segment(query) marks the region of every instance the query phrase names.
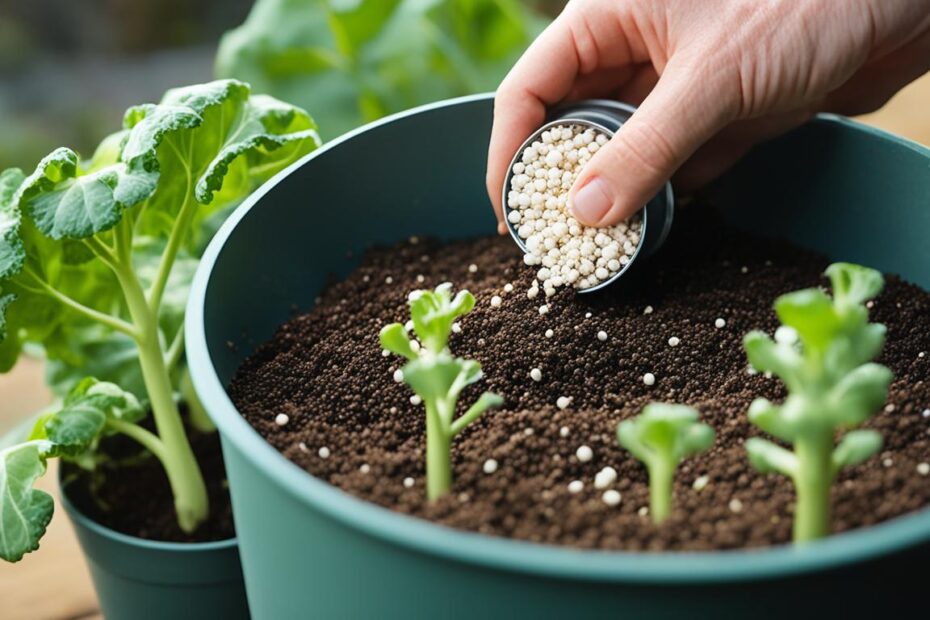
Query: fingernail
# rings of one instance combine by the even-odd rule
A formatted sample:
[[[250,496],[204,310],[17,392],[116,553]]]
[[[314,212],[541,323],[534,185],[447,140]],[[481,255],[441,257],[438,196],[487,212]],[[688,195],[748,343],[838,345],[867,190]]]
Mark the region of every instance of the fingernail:
[[[613,201],[607,183],[598,177],[594,177],[576,192],[572,205],[573,216],[584,224],[596,224],[608,213]]]

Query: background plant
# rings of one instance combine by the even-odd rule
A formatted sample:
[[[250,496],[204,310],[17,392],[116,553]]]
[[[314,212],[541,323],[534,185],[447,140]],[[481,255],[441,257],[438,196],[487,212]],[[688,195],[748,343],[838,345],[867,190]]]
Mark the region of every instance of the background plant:
[[[775,302],[776,313],[784,326],[777,341],[758,331],[748,333],[743,341],[750,362],[757,370],[773,372],[784,382],[789,394],[782,406],[761,398],[753,401],[748,414],[751,422],[766,432],[794,447],[793,452],[762,438],[752,438],[745,443],[752,464],[762,472],[778,472],[792,479],[797,495],[794,519],[794,540],[804,541],[826,536],[830,530],[830,489],[839,469],[860,463],[881,449],[882,436],[875,430],[848,430],[865,422],[885,401],[892,376],[889,368],[869,362],[879,354],[887,332],[882,324],[869,324],[865,302],[879,294],[883,286],[883,278],[878,271],[845,262],[828,266],[826,273],[832,283],[833,299],[817,287],[782,295]],[[839,444],[835,446],[834,437],[839,432],[845,432]]]
[[[104,139],[91,159],[82,161],[74,151],[60,147],[44,158],[29,177],[16,168],[0,173],[0,372],[12,368],[25,345],[40,346],[52,364],[53,386],[71,398],[87,373],[119,386],[153,413],[155,434],[124,417],[104,426],[136,439],[163,463],[173,494],[180,528],[191,532],[208,516],[207,492],[179,413],[176,394],[183,389],[183,312],[200,245],[212,234],[213,220],[264,180],[319,144],[315,123],[303,110],[263,95],[252,95],[247,84],[230,79],[167,91],[160,104],[144,104],[127,110],[124,130]],[[47,456],[77,457],[49,432],[49,437],[33,437],[33,448],[5,449],[0,467],[0,534],[27,532],[5,556],[14,557],[35,548],[44,527],[41,510],[29,510],[36,497],[23,482],[42,472]],[[211,427],[190,393],[192,423],[203,430]],[[47,429],[69,410],[68,398],[62,410],[36,427]],[[96,444],[83,442],[80,465],[89,466],[92,460],[82,453]],[[31,527],[18,522],[37,514]]]
[[[673,482],[675,471],[683,459],[706,450],[713,444],[715,433],[711,427],[698,421],[698,412],[691,407],[675,404],[649,403],[639,416],[622,422],[617,426],[618,443],[646,465],[649,474],[650,496],[650,512],[654,523],[660,523],[669,516],[673,503]]]
[[[384,348],[407,359],[408,363],[402,369],[403,379],[422,400],[426,410],[427,460],[426,465],[428,498],[433,501],[448,492],[452,482],[451,459],[451,442],[467,425],[476,420],[488,409],[501,405],[503,400],[500,396],[487,392],[483,393],[474,404],[459,417],[455,418],[458,399],[464,389],[483,377],[479,362],[452,356],[448,348],[448,339],[455,319],[471,311],[475,303],[474,297],[466,290],[459,291],[453,299],[450,283],[443,283],[433,291],[413,291],[409,303],[413,330],[419,340],[411,340],[404,325],[397,323],[387,325],[380,331],[380,340]]]
[[[234,77],[251,82],[254,87],[315,111],[328,139],[384,115],[428,102],[465,94],[494,90],[517,58],[548,21],[517,0],[258,0],[244,24],[223,36],[216,60],[217,77]]]

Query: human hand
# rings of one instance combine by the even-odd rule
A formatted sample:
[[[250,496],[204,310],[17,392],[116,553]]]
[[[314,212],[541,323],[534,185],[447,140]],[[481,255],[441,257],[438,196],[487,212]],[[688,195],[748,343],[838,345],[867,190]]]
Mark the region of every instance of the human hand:
[[[613,98],[639,105],[637,112],[587,164],[570,192],[569,201],[574,217],[586,225],[612,225],[638,211],[674,173],[676,186],[688,192],[722,173],[758,142],[784,132],[822,111],[853,115],[877,109],[899,89],[930,68],[930,0],[701,0],[573,0],[518,61],[497,90],[486,183],[503,235],[501,192],[509,162],[522,142],[544,122],[547,107],[560,102],[596,97]]]

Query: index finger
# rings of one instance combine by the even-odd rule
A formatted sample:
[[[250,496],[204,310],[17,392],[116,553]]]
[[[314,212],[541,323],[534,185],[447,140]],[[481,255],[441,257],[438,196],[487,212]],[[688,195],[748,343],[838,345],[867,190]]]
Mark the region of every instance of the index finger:
[[[503,80],[495,95],[494,118],[489,148],[486,178],[487,191],[492,202],[499,224],[499,231],[504,233],[501,198],[503,185],[510,160],[523,141],[544,122],[547,107],[561,100],[570,92],[579,69],[578,58],[564,12],[530,46]]]

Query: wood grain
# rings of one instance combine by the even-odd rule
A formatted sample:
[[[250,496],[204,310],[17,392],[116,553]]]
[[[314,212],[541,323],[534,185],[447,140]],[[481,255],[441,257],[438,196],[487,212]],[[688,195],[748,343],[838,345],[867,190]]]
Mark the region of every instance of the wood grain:
[[[33,620],[99,617],[96,601],[88,573],[69,522],[58,508],[40,550],[14,566],[0,562],[0,606],[4,620]],[[930,73],[902,91],[882,109],[859,120],[930,145]],[[12,373],[0,377],[0,432],[47,403],[50,397],[42,382],[41,365],[33,360],[25,360]],[[53,468],[39,486],[57,496]]]

